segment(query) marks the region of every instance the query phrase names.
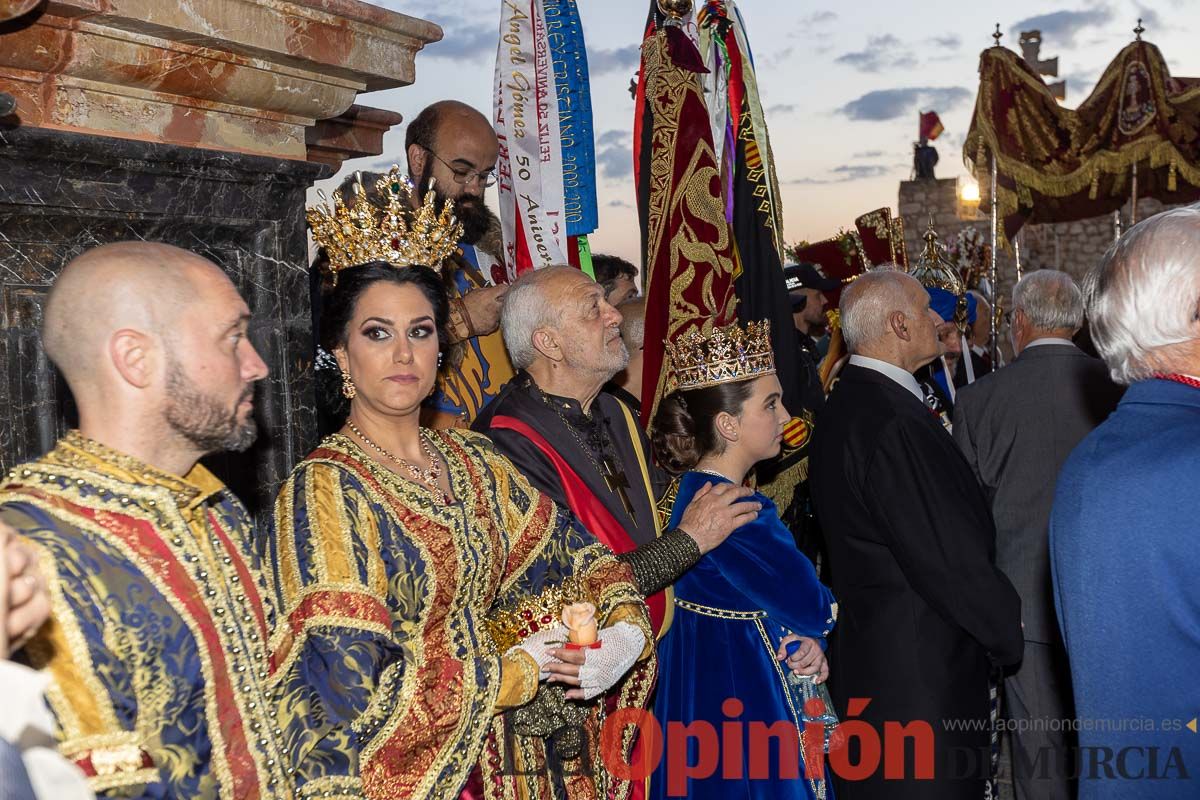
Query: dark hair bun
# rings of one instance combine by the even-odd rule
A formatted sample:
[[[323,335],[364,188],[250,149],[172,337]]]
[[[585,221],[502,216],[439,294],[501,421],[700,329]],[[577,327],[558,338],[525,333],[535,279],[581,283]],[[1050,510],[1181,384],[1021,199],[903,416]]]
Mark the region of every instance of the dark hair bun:
[[[680,474],[694,467],[702,454],[697,439],[696,424],[688,410],[686,401],[678,391],[665,398],[660,402],[652,424],[652,447],[659,465],[672,474]]]
[[[737,416],[741,414],[744,403],[752,392],[753,380],[744,380],[689,390],[673,392],[660,402],[651,427],[651,442],[656,459],[662,468],[675,475],[693,469],[703,456],[724,452],[726,442],[718,435],[715,425],[716,417],[722,412]]]

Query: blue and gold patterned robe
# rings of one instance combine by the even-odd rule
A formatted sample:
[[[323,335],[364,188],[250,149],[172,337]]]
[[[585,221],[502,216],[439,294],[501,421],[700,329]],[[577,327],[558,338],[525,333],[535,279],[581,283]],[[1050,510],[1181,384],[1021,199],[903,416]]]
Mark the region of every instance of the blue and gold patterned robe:
[[[447,465],[454,501],[446,504],[431,492],[379,465],[346,436],[331,435],[296,469],[276,500],[275,531],[269,542],[283,613],[271,647],[280,659],[283,706],[297,723],[286,731],[304,796],[396,798],[455,798],[478,761],[495,714],[530,702],[538,691],[537,665],[521,651],[503,655],[519,632],[500,621],[519,619],[521,609],[500,607],[497,599],[540,592],[583,595],[595,602],[601,622],[629,619],[648,628],[645,608],[624,565],[525,481],[484,436],[460,430],[434,432],[429,437]]]
[[[279,741],[285,722],[267,689],[271,664],[266,651],[267,631],[274,621],[265,581],[251,545],[253,530],[244,506],[200,464],[181,479],[71,432],[47,456],[12,470],[0,491],[0,516],[36,549],[51,597],[52,617],[23,651],[32,666],[48,670],[54,681],[47,697],[58,724],[61,752],[84,771],[98,795],[126,798],[291,798],[294,794]]]

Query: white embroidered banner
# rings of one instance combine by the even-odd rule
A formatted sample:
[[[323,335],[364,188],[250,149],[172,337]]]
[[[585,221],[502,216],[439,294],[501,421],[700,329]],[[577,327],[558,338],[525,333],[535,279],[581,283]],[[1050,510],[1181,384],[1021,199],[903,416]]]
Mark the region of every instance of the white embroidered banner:
[[[529,269],[568,262],[559,112],[542,0],[503,0],[495,75],[494,124],[500,147],[497,167],[499,207],[504,238],[505,266],[510,279]]]

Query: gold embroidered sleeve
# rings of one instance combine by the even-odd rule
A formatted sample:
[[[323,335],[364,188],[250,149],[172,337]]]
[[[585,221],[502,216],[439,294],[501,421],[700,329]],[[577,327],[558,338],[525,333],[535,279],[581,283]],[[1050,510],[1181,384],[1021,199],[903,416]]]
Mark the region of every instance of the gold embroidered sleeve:
[[[644,595],[654,594],[670,586],[699,561],[702,555],[695,540],[682,530],[673,529],[627,553],[619,555],[618,559],[629,565],[640,590]]]
[[[22,651],[29,665],[53,678],[46,691],[46,701],[55,719],[59,753],[79,767],[91,766],[88,784],[94,792],[112,791],[139,794],[160,781],[152,756],[142,748],[145,737],[122,720],[117,709],[123,704],[147,704],[148,697],[139,693],[116,658],[124,655],[128,664],[134,660],[129,652],[120,653],[110,644],[119,639],[102,598],[109,565],[78,561],[71,545],[77,534],[69,527],[44,527],[22,512],[5,507],[0,517],[18,531],[23,541],[35,553],[50,596],[51,616]],[[136,632],[119,641],[136,643]],[[157,719],[151,710],[145,711],[150,718]]]
[[[501,661],[500,686],[496,704],[497,713],[528,703],[536,696],[539,683],[539,670],[537,664],[529,654],[520,649],[504,656]]]

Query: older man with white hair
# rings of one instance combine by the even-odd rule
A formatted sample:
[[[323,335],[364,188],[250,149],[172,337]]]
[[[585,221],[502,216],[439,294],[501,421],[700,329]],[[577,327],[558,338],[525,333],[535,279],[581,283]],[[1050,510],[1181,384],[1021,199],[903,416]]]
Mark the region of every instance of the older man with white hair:
[[[1082,325],[1084,314],[1082,294],[1072,278],[1062,271],[1044,270],[1028,273],[1013,289],[1011,338],[1016,359],[1012,364],[960,390],[954,410],[953,433],[989,499],[997,530],[997,563],[1014,584],[1022,600],[1024,656],[1020,669],[1006,678],[1006,705],[1011,721],[1014,789],[1017,799],[1067,800],[1072,794],[1069,779],[1074,767],[1074,738],[1061,721],[1073,717],[1067,660],[1055,617],[1049,567],[1048,526],[1058,472],[1075,446],[1113,411],[1122,391],[1110,380],[1104,363],[1083,353],[1070,340]]]
[[[845,781],[837,788],[841,800],[890,800],[982,797],[989,772],[989,676],[992,666],[1017,663],[1022,650],[1018,595],[994,562],[995,534],[986,501],[957,445],[923,401],[923,392],[911,373],[939,355],[938,318],[921,283],[905,273],[888,270],[862,274],[841,296],[841,320],[850,360],[816,421],[810,478],[818,516],[827,539],[840,617],[830,653],[831,681],[838,713],[868,722],[902,760],[857,781]],[[910,749],[894,744],[897,725],[927,732],[926,745]]]
[[[1166,210],[1129,229],[1086,278],[1084,295],[1094,343],[1117,382],[1130,385],[1115,412],[1074,450],[1060,474],[1050,524],[1050,550],[1058,618],[1069,657],[1076,710],[1080,720],[1080,749],[1093,755],[1083,763],[1079,792],[1080,800],[1147,798],[1170,800],[1200,797],[1200,736],[1195,732],[1200,708],[1200,581],[1195,573],[1200,562],[1200,493],[1196,489],[1200,476],[1200,206]]]
[[[649,444],[629,408],[601,388],[627,365],[629,357],[619,331],[622,315],[606,301],[604,288],[576,267],[553,266],[526,273],[512,284],[502,309],[501,328],[512,362],[519,372],[476,421],[472,428],[489,436],[538,489],[575,514],[589,531],[628,561],[647,599],[656,627],[667,617],[669,600],[661,592],[741,524],[754,518],[760,506],[757,502],[736,502],[750,495],[749,489],[723,484],[699,496],[685,514],[678,529],[660,535],[656,503],[666,482],[648,460]]]

